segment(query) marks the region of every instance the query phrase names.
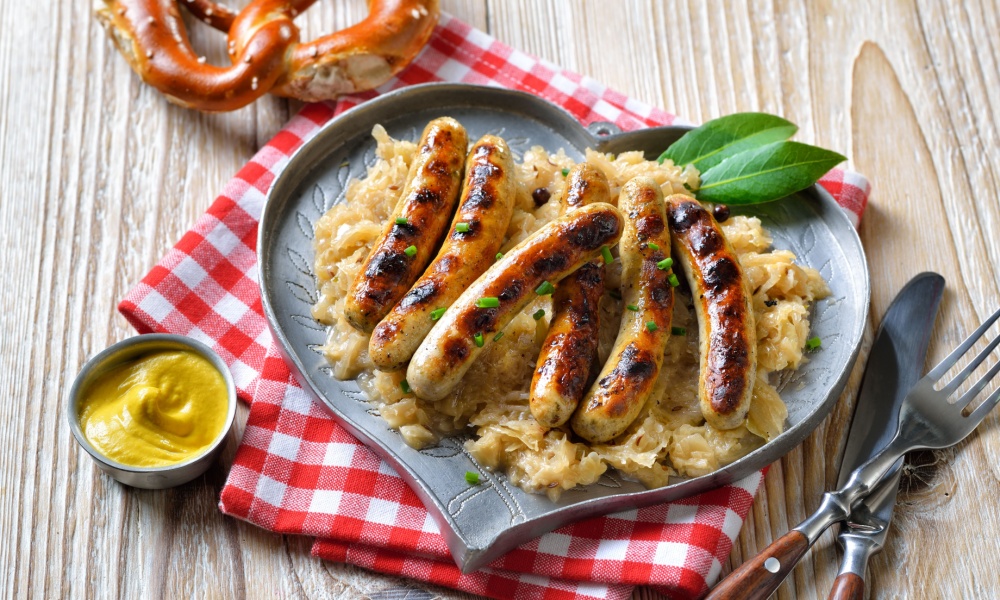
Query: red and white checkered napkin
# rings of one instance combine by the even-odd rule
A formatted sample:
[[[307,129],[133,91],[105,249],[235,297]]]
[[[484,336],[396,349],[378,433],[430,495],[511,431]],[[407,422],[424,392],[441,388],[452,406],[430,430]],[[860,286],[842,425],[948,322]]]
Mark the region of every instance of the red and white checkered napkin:
[[[273,345],[261,310],[255,249],[257,225],[266,191],[293,151],[335,115],[363,100],[360,96],[333,104],[309,104],[249,161],[196,224],[121,303],[119,309],[140,332],[171,332],[191,336],[212,346],[230,366],[241,397],[251,405],[248,424],[220,502],[222,511],[276,532],[316,536],[314,555],[498,598],[626,598],[634,585],[650,585],[674,597],[695,597],[704,593],[720,572],[763,478],[759,472],[729,486],[682,501],[586,520],[545,535],[518,548],[476,573],[461,574],[451,559],[439,529],[413,492],[388,465],[339,426],[294,380]],[[609,120],[626,129],[671,123],[673,116],[620,95],[595,82],[510,48],[462,22],[445,15],[430,42],[414,63],[378,92],[416,83],[444,80],[496,85],[528,91],[562,105],[584,123]],[[858,174],[836,170],[821,181],[857,221],[867,202],[869,184]]]

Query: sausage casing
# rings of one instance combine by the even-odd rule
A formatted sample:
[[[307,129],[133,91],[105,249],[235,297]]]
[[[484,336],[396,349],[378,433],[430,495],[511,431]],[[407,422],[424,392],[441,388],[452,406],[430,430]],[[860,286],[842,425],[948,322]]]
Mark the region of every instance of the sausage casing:
[[[549,222],[509,251],[467,288],[437,322],[415,353],[407,369],[407,380],[415,395],[428,400],[440,400],[454,389],[480,353],[491,346],[495,337],[536,295],[546,282],[553,285],[599,255],[603,246],[611,246],[619,239],[623,226],[623,218],[617,209],[610,204],[598,203],[583,207]],[[476,302],[486,298],[496,299],[497,307],[479,307]]]
[[[553,296],[553,313],[546,338],[542,346],[531,383],[529,406],[534,417],[543,426],[556,427],[565,423],[571,416],[585,392],[592,365],[597,358],[600,302],[604,292],[604,271],[603,258],[586,264],[563,280]],[[581,163],[572,169],[568,176],[567,190],[563,198],[563,214],[580,207],[597,202],[610,202],[609,181],[601,171],[586,163]]]
[[[756,375],[756,331],[749,284],[738,259],[713,216],[696,201],[684,195],[672,195],[667,200],[669,225],[674,243],[673,251],[689,282],[699,325],[700,364],[699,377],[699,404],[706,421],[718,429],[733,429],[743,422],[749,409]]]
[[[666,222],[664,200],[660,187],[653,179],[641,176],[632,179],[622,188],[619,198],[619,206],[627,221],[619,246],[619,253],[622,264],[622,297],[625,307],[619,332],[609,358],[595,382],[572,417],[571,426],[576,434],[592,442],[606,442],[618,436],[635,420],[652,391],[662,365],[665,346],[670,335],[674,296],[673,288],[669,281],[671,270],[660,266],[670,255],[670,237]]]
[[[465,178],[460,201],[448,234],[435,259],[421,277],[376,327],[369,342],[369,354],[376,367],[383,370],[397,370],[404,367],[434,324],[431,312],[449,307],[460,294],[494,262],[512,216],[516,191],[513,156],[504,139],[487,134],[473,146],[466,161]],[[458,225],[465,224],[460,232]]]
[[[458,198],[468,139],[464,128],[454,119],[443,117],[431,121],[424,130],[402,194],[393,212],[365,260],[363,267],[353,281],[345,302],[344,314],[350,325],[368,334],[410,288],[429,263],[448,226]],[[412,246],[417,250],[411,257],[405,251]],[[405,219],[406,223],[398,224],[396,219]]]

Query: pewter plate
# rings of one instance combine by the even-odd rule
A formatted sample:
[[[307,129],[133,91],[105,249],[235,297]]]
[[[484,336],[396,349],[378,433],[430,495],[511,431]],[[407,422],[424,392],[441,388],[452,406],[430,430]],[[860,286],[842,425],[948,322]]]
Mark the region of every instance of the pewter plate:
[[[375,158],[371,128],[379,122],[397,139],[416,140],[428,120],[448,114],[467,127],[471,141],[488,132],[503,136],[518,156],[534,144],[581,159],[587,146],[606,152],[644,150],[651,159],[684,133],[685,127],[662,127],[621,134],[613,125],[597,123],[585,129],[567,112],[535,96],[503,89],[452,84],[428,84],[392,92],[358,106],[331,121],[293,155],[271,187],[261,219],[258,244],[263,306],[277,343],[305,389],[312,391],[333,417],[387,461],[408,482],[437,521],[457,564],[466,572],[478,569],[513,547],[577,519],[688,497],[734,481],[772,463],[802,441],[829,412],[842,390],[858,352],[869,305],[869,277],[861,243],[850,221],[828,193],[815,186],[794,199],[734,211],[758,215],[774,237],[774,247],[791,249],[803,263],[818,269],[833,289],[831,297],[815,305],[812,329],[823,341],[823,348],[795,373],[782,377],[778,385],[789,411],[786,431],[768,444],[713,474],[691,479],[678,479],[662,489],[649,490],[610,471],[595,484],[566,492],[558,502],[520,490],[508,480],[477,465],[463,449],[462,439],[446,439],[437,446],[418,451],[411,448],[379,416],[353,381],[336,381],[320,350],[327,331],[309,315],[316,298],[313,264],[313,224],[332,204],[343,201],[348,179],[363,177]],[[469,486],[463,475],[468,471],[480,473],[480,485]]]

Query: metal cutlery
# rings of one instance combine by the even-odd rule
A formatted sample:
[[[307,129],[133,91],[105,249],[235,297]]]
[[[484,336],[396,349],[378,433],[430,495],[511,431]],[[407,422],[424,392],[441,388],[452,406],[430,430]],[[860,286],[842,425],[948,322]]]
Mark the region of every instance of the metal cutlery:
[[[957,348],[911,389],[902,403],[896,433],[886,447],[852,472],[846,484],[838,490],[824,494],[820,508],[804,521],[766,548],[762,553],[742,565],[716,586],[708,596],[710,600],[737,598],[766,599],[780,584],[802,556],[829,526],[848,517],[855,505],[869,494],[902,456],[912,450],[945,448],[962,440],[984,419],[1000,400],[1000,389],[993,392],[967,416],[962,413],[1000,371],[1000,362],[993,365],[970,389],[954,402],[948,402],[958,388],[1000,343],[1000,336],[991,341],[970,363],[939,391],[933,387],[978,341],[1000,316],[998,311],[992,315]]]
[[[907,393],[920,378],[936,315],[944,292],[945,281],[939,274],[922,272],[906,284],[893,301],[884,315],[868,358],[842,460],[838,487],[846,483],[852,470],[883,448],[892,436],[898,419],[899,409]],[[844,549],[843,562],[827,600],[845,600],[863,597],[868,559],[883,548],[894,506],[903,460],[899,459],[872,494],[859,503],[841,526],[839,540]]]

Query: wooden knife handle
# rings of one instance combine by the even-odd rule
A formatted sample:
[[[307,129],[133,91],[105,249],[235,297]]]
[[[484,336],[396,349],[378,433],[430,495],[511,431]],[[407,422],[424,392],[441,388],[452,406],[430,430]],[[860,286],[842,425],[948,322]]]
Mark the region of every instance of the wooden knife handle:
[[[758,555],[740,566],[712,589],[705,600],[766,600],[779,586],[809,548],[809,542],[804,534],[793,529],[774,542]]]
[[[847,572],[839,575],[836,579],[827,600],[862,600],[864,593],[864,580],[856,574],[851,572]]]

